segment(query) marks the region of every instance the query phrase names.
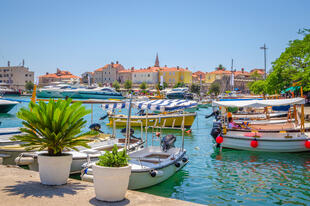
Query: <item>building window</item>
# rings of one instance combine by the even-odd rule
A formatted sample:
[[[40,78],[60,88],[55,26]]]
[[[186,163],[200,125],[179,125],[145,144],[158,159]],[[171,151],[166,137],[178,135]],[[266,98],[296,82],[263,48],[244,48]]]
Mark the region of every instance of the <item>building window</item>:
[[[11,77],[13,77],[13,74],[11,74]]]
[[[148,77],[150,77],[150,74],[148,74]]]
[[[28,75],[29,74],[25,74],[26,78]]]
[[[171,75],[171,72],[169,72],[169,75]]]
[[[173,72],[173,75],[175,75],[175,72]]]

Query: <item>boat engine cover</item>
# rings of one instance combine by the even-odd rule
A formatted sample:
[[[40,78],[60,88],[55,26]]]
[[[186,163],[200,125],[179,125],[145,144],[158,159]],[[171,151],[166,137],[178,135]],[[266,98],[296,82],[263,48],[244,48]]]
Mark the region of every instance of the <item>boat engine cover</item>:
[[[161,141],[161,144],[162,150],[166,152],[168,150],[173,147],[174,147],[174,144],[176,140],[176,137],[173,135],[168,135],[164,137],[163,137]]]

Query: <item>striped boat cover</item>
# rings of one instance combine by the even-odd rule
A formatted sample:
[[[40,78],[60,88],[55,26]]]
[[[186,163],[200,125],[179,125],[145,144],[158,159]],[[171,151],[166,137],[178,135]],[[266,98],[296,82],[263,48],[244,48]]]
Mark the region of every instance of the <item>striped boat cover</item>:
[[[154,100],[146,101],[132,102],[132,107],[135,108],[147,110],[156,111],[162,111],[160,112],[167,111],[171,111],[194,107],[198,105],[196,101],[182,100],[178,99],[174,99],[172,100]],[[123,103],[103,104],[102,107],[104,109],[111,110],[116,109],[129,108],[129,102],[125,102],[127,103]]]

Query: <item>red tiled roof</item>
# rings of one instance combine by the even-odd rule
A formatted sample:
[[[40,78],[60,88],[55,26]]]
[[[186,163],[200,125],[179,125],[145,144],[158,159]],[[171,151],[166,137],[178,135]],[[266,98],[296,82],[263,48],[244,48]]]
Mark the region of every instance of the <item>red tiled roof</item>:
[[[124,67],[120,64],[112,64],[114,65],[111,64],[106,64],[106,65],[102,67],[95,70],[96,71],[103,71],[101,70],[106,69],[111,65],[112,65],[112,68]]]
[[[80,78],[80,77],[73,75],[71,72],[67,71],[62,71],[58,69],[57,68],[57,72],[55,73],[48,74],[39,76],[39,78],[61,78],[59,79],[63,78],[65,79],[72,78]]]

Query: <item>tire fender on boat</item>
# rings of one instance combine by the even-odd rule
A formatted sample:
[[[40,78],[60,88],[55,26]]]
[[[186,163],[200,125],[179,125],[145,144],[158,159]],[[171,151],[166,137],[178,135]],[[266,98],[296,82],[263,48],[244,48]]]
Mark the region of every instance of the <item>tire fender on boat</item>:
[[[163,173],[165,172],[156,170],[153,170],[149,171],[149,174],[153,177],[159,176],[163,176],[165,174]]]
[[[180,162],[176,162],[175,165],[178,169],[181,165],[181,163]]]

